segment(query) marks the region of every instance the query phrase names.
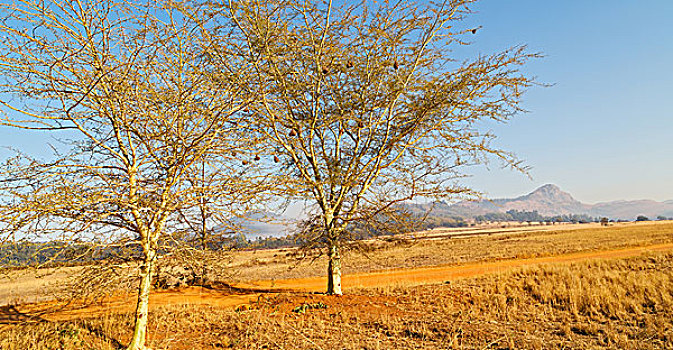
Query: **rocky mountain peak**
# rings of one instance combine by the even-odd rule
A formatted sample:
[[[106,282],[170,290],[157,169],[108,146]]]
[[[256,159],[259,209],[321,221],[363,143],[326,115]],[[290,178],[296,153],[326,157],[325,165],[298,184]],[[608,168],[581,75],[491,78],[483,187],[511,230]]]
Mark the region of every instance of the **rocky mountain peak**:
[[[557,186],[553,184],[547,184],[540,187],[527,195],[517,198],[519,200],[535,200],[545,202],[553,202],[558,204],[563,203],[579,203],[568,193],[563,191]]]
[[[546,184],[542,186],[533,191],[532,193],[543,193],[548,194],[546,193],[553,194],[560,193],[564,193],[557,185],[551,184]]]

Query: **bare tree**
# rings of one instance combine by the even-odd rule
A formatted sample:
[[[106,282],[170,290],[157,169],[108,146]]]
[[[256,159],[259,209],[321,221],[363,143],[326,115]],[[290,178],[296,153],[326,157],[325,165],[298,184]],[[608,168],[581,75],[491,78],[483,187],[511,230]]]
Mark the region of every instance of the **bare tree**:
[[[228,33],[230,42],[247,55],[257,81],[259,101],[250,107],[258,116],[258,129],[278,162],[275,172],[286,193],[296,199],[312,201],[316,206],[314,220],[303,227],[312,234],[310,241],[323,246],[328,257],[327,294],[342,294],[340,248],[351,239],[355,223],[365,224],[380,221],[390,224],[401,202],[416,199],[444,199],[474,193],[458,183],[464,165],[482,163],[497,157],[509,166],[521,169],[520,163],[512,154],[490,145],[494,135],[480,129],[480,121],[491,120],[505,122],[519,110],[521,93],[534,82],[517,69],[535,55],[526,52],[525,47],[514,47],[503,52],[459,62],[451,57],[451,48],[466,45],[478,28],[460,28],[461,20],[469,11],[470,0],[450,0],[422,5],[402,1],[335,5],[330,2],[278,1],[267,2],[247,1],[229,2],[221,8],[236,25],[235,33]]]
[[[185,239],[221,232],[222,223],[255,204],[253,194],[258,188],[251,181],[252,141],[244,131],[250,115],[242,112],[251,101],[250,96],[238,87],[246,85],[241,60],[222,51],[212,52],[211,25],[198,7],[166,2],[61,1],[21,0],[0,5],[0,92],[3,128],[21,128],[54,136],[53,156],[31,157],[20,153],[7,161],[1,175],[0,195],[3,233],[28,240],[58,241],[68,248],[81,241],[78,257],[94,252],[120,255],[128,260],[139,259],[139,281],[134,333],[128,349],[145,349],[151,279],[165,247],[178,247]],[[200,213],[198,233],[188,235]],[[216,75],[211,63],[215,54],[219,58]]]

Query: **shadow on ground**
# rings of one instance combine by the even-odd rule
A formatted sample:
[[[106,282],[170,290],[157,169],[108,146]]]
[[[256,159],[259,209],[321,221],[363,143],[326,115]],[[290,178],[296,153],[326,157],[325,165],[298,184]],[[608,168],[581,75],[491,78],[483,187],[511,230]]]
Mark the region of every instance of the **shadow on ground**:
[[[47,324],[58,324],[64,322],[54,322],[45,319],[41,316],[57,309],[48,309],[51,311],[42,311],[34,313],[30,312],[23,312],[19,310],[13,305],[6,305],[4,306],[0,306],[0,325],[13,325],[42,323]],[[87,322],[76,322],[78,323],[66,322],[71,325],[86,331],[110,344],[116,349],[125,349],[125,346],[116,339],[111,337],[103,332],[100,328],[95,327]]]

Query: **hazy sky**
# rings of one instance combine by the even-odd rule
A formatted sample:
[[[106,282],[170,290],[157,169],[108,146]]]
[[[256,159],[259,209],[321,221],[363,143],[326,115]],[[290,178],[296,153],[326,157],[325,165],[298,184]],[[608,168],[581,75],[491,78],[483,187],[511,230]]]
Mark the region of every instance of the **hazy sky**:
[[[639,199],[672,200],[673,194],[673,1],[579,0],[550,1],[528,0],[483,0],[472,8],[477,11],[468,21],[483,27],[474,38],[471,54],[496,52],[512,45],[527,44],[531,51],[544,53],[546,57],[529,64],[526,70],[539,78],[539,82],[552,83],[553,87],[531,89],[525,97],[524,106],[530,113],[520,115],[506,125],[492,125],[493,131],[500,136],[496,144],[514,152],[532,167],[532,180],[518,173],[500,170],[497,163],[492,163],[490,171],[482,168],[474,171],[475,176],[466,182],[494,197],[508,197],[522,194],[546,183],[554,183],[583,201],[591,203],[621,199]]]
[[[496,144],[515,153],[534,169],[530,172],[532,180],[519,173],[500,169],[496,162],[488,168],[473,169],[474,176],[465,182],[493,197],[510,197],[526,193],[545,183],[554,183],[583,201],[590,203],[621,199],[642,199],[669,200],[673,198],[673,0],[592,0],[543,1],[539,0],[483,0],[472,7],[478,12],[471,16],[466,25],[484,26],[474,37],[474,46],[449,54],[464,55],[489,54],[517,44],[527,44],[531,51],[544,53],[546,57],[530,63],[525,71],[537,76],[540,82],[556,84],[548,88],[532,88],[525,97],[524,106],[530,113],[518,116],[506,125],[489,125],[499,137]],[[25,133],[0,128],[0,146],[10,145],[34,154],[44,149],[48,134]]]

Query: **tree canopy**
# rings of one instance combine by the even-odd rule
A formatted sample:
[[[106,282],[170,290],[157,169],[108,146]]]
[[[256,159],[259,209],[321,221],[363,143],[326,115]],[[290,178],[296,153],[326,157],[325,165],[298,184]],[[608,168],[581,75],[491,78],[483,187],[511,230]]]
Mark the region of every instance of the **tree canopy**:
[[[130,260],[140,257],[140,276],[135,331],[129,349],[145,348],[150,285],[160,251],[186,246],[186,236],[226,232],[226,223],[255,204],[257,185],[251,180],[255,170],[243,164],[254,157],[252,146],[256,141],[243,131],[250,118],[241,112],[254,96],[239,89],[245,85],[245,67],[234,57],[220,51],[217,74],[211,65],[212,47],[209,19],[199,6],[173,2],[45,1],[28,0],[0,4],[0,87],[1,125],[47,133],[57,138],[52,158],[39,159],[20,153],[7,161],[0,175],[0,203],[3,237],[13,236],[32,240],[87,241],[91,251],[103,246],[134,247],[118,258]]]
[[[356,222],[383,222],[390,227],[399,213],[396,203],[419,198],[446,198],[471,191],[458,183],[462,166],[484,162],[491,157],[499,158],[513,168],[521,165],[513,155],[491,145],[494,135],[480,129],[480,122],[486,120],[505,121],[519,111],[522,94],[534,81],[519,71],[519,67],[538,55],[529,53],[521,46],[501,52],[458,63],[451,55],[452,47],[466,44],[477,28],[461,28],[459,22],[468,14],[470,1],[452,0],[439,3],[418,4],[406,2],[351,3],[276,1],[263,2],[245,1],[225,4],[223,12],[232,19],[236,29],[227,33],[230,45],[245,54],[258,98],[250,109],[257,119],[256,129],[277,161],[277,181],[286,195],[315,203],[313,221],[304,226],[314,242],[327,247],[329,258],[328,293],[341,294],[339,249],[349,238],[349,224]]]

